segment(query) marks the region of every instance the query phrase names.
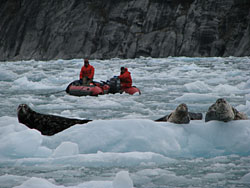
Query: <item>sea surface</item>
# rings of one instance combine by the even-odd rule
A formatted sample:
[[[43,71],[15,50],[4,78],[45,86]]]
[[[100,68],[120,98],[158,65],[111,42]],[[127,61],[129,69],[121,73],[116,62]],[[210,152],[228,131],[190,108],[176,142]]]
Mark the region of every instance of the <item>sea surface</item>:
[[[66,187],[75,188],[162,188],[185,187],[250,187],[250,120],[243,120],[227,122],[212,121],[205,123],[205,114],[209,107],[219,98],[224,98],[239,111],[243,112],[250,117],[250,57],[204,58],[173,57],[156,59],[142,57],[137,59],[90,60],[90,64],[95,67],[95,81],[104,81],[119,75],[120,67],[125,65],[131,73],[133,80],[133,85],[141,90],[142,95],[115,94],[101,95],[97,97],[88,96],[84,97],[69,96],[65,91],[68,84],[73,81],[79,79],[79,73],[83,63],[82,59],[44,61],[31,61],[0,62],[0,188],[17,188],[62,188]],[[18,122],[16,110],[19,104],[27,104],[34,110],[41,113],[52,114],[61,116],[95,120],[87,124],[74,126],[53,136],[43,136],[38,131],[30,129]],[[203,114],[203,120],[192,121],[188,124],[179,125],[171,123],[153,121],[172,112],[181,103],[186,103],[190,112],[199,112]]]

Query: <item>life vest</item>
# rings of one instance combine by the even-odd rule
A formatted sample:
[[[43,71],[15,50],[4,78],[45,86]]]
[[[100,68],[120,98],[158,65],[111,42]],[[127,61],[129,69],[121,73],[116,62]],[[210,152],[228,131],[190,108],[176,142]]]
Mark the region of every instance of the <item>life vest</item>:
[[[122,89],[123,88],[127,88],[132,87],[132,82],[131,73],[127,70],[129,69],[125,68],[125,72],[118,77],[120,80]]]
[[[93,79],[94,75],[94,67],[92,65],[88,65],[88,67],[82,66],[80,73],[80,79],[82,79],[82,78],[87,76],[89,79]]]

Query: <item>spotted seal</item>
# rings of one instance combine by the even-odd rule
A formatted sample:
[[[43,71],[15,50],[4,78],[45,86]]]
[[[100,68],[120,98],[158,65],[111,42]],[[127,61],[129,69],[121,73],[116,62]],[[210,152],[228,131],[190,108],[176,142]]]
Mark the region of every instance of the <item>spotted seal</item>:
[[[202,119],[202,115],[203,114],[199,113],[188,112],[188,108],[186,104],[182,103],[183,104],[178,105],[176,109],[172,113],[154,121],[166,121],[178,124],[187,124],[191,121],[189,120],[200,120]]]
[[[210,106],[207,113],[206,114],[205,118],[205,122],[212,121],[210,120],[215,120],[227,122],[233,120],[245,120],[249,118],[243,113],[238,111],[233,107],[223,98],[218,98],[215,103]]]
[[[41,134],[50,136],[60,132],[76,124],[83,124],[87,123],[93,120],[84,120],[68,118],[54,115],[44,114],[38,113],[33,110],[26,104],[20,104],[17,109],[17,114],[19,122],[23,124],[32,129],[35,129],[41,132]]]

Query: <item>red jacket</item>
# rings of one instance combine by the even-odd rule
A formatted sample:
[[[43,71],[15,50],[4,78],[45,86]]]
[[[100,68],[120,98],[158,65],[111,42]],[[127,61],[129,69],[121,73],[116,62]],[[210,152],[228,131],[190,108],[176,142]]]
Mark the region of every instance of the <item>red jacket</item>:
[[[80,79],[82,79],[82,78],[87,76],[89,79],[93,79],[94,75],[94,67],[90,65],[87,66],[89,67],[82,66],[80,73]]]
[[[132,87],[132,79],[130,73],[127,68],[125,68],[125,72],[118,77],[120,79],[121,87],[123,88],[127,88]]]

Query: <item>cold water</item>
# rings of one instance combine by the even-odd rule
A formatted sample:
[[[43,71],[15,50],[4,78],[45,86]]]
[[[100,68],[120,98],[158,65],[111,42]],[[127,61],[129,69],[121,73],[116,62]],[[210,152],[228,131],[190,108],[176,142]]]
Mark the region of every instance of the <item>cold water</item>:
[[[227,123],[214,121],[205,123],[204,118],[209,106],[222,97],[238,110],[250,116],[250,57],[202,58],[173,57],[158,59],[144,57],[135,59],[90,60],[90,64],[95,67],[95,81],[105,81],[119,74],[120,67],[125,65],[131,73],[134,85],[141,89],[142,94],[133,96],[126,94],[112,94],[95,97],[78,97],[67,95],[64,90],[70,82],[79,78],[79,72],[83,63],[83,59],[46,61],[36,61],[0,62],[0,182],[0,187],[28,187],[57,188],[61,187],[92,188],[128,188],[133,187],[142,188],[189,187],[250,187],[250,120],[232,121]],[[38,131],[29,129],[24,125],[18,122],[16,114],[17,105],[25,103],[37,112],[77,118],[90,119],[94,121],[84,125],[76,125],[60,133],[50,137],[41,135]],[[181,103],[186,103],[190,112],[199,112],[203,113],[203,119],[184,125],[152,121],[172,112]]]

